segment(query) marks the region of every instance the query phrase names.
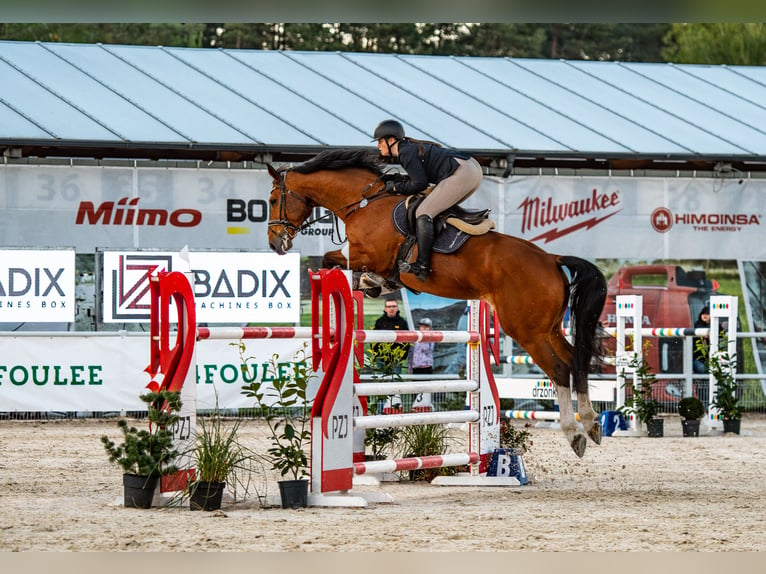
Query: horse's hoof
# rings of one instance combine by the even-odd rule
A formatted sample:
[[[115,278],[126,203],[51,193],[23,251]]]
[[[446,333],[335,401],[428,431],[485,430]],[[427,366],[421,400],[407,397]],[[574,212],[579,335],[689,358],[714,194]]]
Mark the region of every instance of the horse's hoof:
[[[587,442],[585,436],[581,434],[576,434],[571,442],[571,446],[577,456],[581,458],[583,457],[586,449]]]
[[[592,428],[588,431],[588,435],[595,444],[600,445],[602,436],[602,428],[599,422],[594,422]]]
[[[363,292],[365,297],[372,298],[376,298],[380,296],[382,290],[383,289],[379,286],[375,287],[363,289],[362,290]]]

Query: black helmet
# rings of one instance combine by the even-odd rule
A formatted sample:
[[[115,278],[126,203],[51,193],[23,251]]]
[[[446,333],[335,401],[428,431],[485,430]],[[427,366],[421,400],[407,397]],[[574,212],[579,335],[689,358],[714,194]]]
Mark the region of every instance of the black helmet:
[[[392,119],[388,119],[379,123],[374,132],[374,136],[372,141],[376,141],[381,138],[394,137],[399,141],[405,137],[404,129],[401,123]]]

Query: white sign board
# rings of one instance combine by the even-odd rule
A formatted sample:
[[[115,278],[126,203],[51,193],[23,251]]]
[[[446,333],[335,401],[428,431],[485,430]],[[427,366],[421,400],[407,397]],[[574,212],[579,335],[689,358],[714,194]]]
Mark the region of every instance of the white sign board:
[[[189,252],[189,264],[192,271],[197,323],[298,323],[300,319],[300,255],[296,252],[280,256],[273,253],[241,253]],[[149,290],[148,273],[156,270],[161,271],[186,270],[186,265],[175,252],[105,252],[103,268],[104,278],[103,317],[104,323],[148,322],[151,304]]]
[[[75,314],[75,253],[71,250],[0,250],[0,322],[73,322]]]

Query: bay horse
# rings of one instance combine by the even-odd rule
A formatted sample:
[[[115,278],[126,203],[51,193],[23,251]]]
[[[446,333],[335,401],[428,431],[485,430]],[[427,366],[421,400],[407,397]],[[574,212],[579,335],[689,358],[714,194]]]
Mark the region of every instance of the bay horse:
[[[598,445],[601,440],[601,428],[590,401],[587,376],[591,360],[599,355],[597,340],[598,319],[606,299],[606,280],[597,267],[583,258],[550,254],[526,240],[491,231],[485,235],[473,236],[454,254],[433,253],[430,274],[425,282],[420,282],[410,273],[400,273],[399,282],[407,288],[453,299],[481,299],[492,305],[504,332],[522,346],[557,387],[561,429],[577,456],[583,457],[587,442],[575,419],[570,388],[570,373],[573,380],[583,430]],[[278,168],[267,166],[273,182],[269,200],[268,236],[270,248],[281,255],[290,249],[295,235],[304,227],[314,207],[321,206],[345,223],[348,258],[339,250],[325,253],[322,267],[338,266],[390,277],[398,250],[404,238],[394,227],[391,214],[401,197],[384,192],[385,165],[378,155],[365,150],[328,150],[305,163]],[[562,334],[562,319],[569,304],[574,334],[574,347]]]

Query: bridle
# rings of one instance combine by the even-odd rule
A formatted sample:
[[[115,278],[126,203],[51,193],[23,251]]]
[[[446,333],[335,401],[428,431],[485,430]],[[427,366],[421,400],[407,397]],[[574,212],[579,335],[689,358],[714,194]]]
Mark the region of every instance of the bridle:
[[[285,180],[287,171],[281,172],[281,178],[279,182],[280,192],[279,215],[279,219],[269,219],[268,224],[269,227],[279,225],[283,226],[285,230],[283,234],[279,234],[281,239],[285,234],[290,239],[294,238],[296,234],[309,225],[318,220],[304,222],[300,227],[296,226],[287,219],[287,208],[286,204],[288,194],[293,196],[306,206],[310,211],[315,205],[313,202],[287,188]],[[291,236],[288,232],[292,232]]]
[[[340,239],[339,218],[338,213],[345,211],[346,218],[357,210],[365,207],[371,201],[384,197],[389,194],[383,193],[384,186],[368,197],[364,194],[383,178],[383,173],[362,189],[360,199],[353,202],[336,210],[327,209],[327,214],[312,219],[308,219],[299,226],[295,225],[287,219],[287,208],[286,204],[287,196],[291,195],[297,199],[310,210],[319,205],[311,200],[287,188],[286,181],[286,175],[291,170],[284,170],[279,181],[280,196],[279,205],[279,219],[269,219],[267,227],[282,226],[284,230],[278,236],[284,243],[286,239],[292,241],[296,235],[313,224],[328,218],[332,218],[335,230],[332,241],[339,245],[345,242],[345,238],[337,243],[334,238],[336,233]]]

